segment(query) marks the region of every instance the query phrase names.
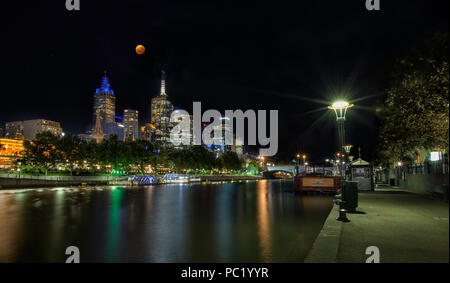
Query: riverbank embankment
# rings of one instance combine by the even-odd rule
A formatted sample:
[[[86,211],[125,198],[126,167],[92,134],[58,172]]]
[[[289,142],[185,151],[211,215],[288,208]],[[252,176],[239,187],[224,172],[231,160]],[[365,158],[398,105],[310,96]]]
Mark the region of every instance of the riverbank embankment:
[[[128,178],[123,176],[53,176],[31,175],[7,174],[0,174],[0,189],[20,188],[39,187],[50,187],[67,186],[90,185],[106,185],[110,182],[123,180]]]
[[[368,192],[358,192],[358,207],[356,213],[347,213],[349,223],[344,223],[336,220],[339,214],[338,207],[334,206],[313,246],[305,262],[310,263],[364,263],[372,255],[367,248],[376,249],[379,253],[379,262],[386,263],[449,263],[449,215],[448,204],[441,199],[423,195],[413,194],[403,190],[385,189],[380,191]]]
[[[31,175],[7,174],[0,174],[0,189],[24,188],[41,187],[75,186],[88,185],[106,185],[114,183],[126,182],[130,176],[53,176]],[[208,176],[197,176],[202,182],[206,181],[210,182],[219,181],[229,181],[252,180],[258,180],[262,178],[255,176],[231,176],[227,175],[221,176],[214,175]]]

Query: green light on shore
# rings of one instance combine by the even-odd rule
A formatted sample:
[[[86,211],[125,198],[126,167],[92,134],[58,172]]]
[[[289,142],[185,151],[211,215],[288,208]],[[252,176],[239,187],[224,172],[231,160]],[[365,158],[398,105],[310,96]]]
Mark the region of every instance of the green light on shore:
[[[125,175],[125,171],[124,170],[120,170],[112,169],[114,170],[110,173],[113,175]]]

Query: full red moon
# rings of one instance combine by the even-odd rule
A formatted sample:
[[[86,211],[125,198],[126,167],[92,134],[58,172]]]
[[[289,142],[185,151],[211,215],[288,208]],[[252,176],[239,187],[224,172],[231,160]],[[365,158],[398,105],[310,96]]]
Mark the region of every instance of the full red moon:
[[[136,52],[139,56],[140,55],[144,54],[145,50],[145,47],[142,45],[138,45],[136,48]]]

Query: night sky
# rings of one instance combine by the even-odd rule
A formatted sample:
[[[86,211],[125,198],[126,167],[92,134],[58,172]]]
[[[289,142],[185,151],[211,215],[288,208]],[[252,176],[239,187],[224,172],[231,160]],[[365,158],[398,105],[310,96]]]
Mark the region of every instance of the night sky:
[[[279,157],[289,159],[297,152],[304,152],[318,160],[335,151],[335,114],[322,108],[338,97],[345,97],[359,106],[350,110],[347,117],[347,139],[353,145],[362,147],[363,157],[369,160],[376,142],[377,131],[376,108],[382,102],[394,61],[407,53],[409,49],[439,31],[448,32],[448,1],[381,0],[381,11],[366,11],[364,0],[330,1],[267,1],[184,1],[177,3],[169,1],[95,1],[81,0],[81,11],[66,11],[65,0],[55,1],[16,1],[15,7],[2,2],[2,47],[1,58],[3,73],[1,86],[0,123],[3,128],[5,122],[25,119],[44,118],[61,122],[64,131],[71,134],[84,133],[91,126],[93,95],[106,69],[116,95],[118,116],[126,107],[139,110],[141,123],[150,121],[150,98],[159,94],[160,68],[167,68],[167,91],[175,107],[191,111],[193,101],[201,101],[203,109],[255,109],[279,109]],[[135,54],[135,47],[139,44],[145,45],[148,51],[142,56]],[[357,100],[369,95],[369,99]]]

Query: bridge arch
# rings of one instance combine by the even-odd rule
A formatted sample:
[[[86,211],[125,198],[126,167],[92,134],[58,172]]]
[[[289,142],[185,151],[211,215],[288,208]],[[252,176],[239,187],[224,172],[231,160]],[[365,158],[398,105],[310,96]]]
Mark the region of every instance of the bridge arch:
[[[269,172],[282,171],[292,173],[290,174],[295,175],[296,173],[296,166],[292,165],[286,165],[284,166],[268,166],[263,168],[263,173],[265,172]]]

